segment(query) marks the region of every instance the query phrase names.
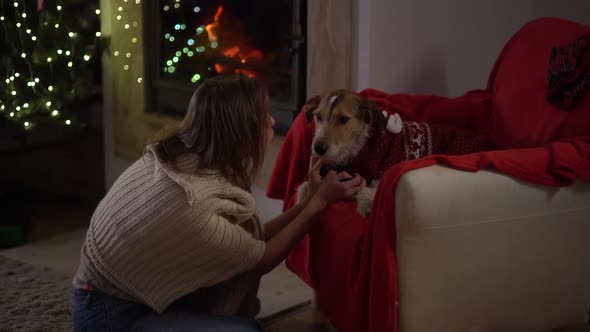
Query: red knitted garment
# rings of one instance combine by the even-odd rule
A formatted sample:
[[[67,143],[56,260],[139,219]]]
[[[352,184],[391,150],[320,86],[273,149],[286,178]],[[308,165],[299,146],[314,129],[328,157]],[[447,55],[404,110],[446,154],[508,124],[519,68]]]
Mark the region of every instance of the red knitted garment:
[[[429,125],[425,123],[413,122],[404,122],[402,133],[394,134],[388,131],[384,131],[377,135],[372,134],[358,155],[350,164],[350,169],[364,177],[368,183],[376,179],[380,179],[387,170],[396,164],[409,160],[419,159],[432,154],[458,155],[484,151],[488,148],[485,140],[473,133],[463,131],[453,127],[434,125]]]

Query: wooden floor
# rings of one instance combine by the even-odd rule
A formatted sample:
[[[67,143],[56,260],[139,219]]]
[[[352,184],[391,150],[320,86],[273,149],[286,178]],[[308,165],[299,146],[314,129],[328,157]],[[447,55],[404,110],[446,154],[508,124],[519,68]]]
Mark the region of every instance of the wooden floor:
[[[308,306],[281,316],[266,322],[263,322],[264,330],[267,332],[294,332],[298,331],[307,332],[332,332],[336,331],[322,314],[308,305]]]

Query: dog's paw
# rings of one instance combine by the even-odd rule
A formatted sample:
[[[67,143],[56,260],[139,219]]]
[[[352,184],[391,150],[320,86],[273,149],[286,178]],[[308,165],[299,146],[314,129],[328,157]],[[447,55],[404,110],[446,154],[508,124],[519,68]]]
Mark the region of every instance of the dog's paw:
[[[357,204],[357,211],[362,217],[367,218],[370,214],[374,198],[376,192],[376,188],[365,187],[359,191],[356,198]]]
[[[306,181],[300,185],[298,189],[297,196],[296,204],[307,200],[309,195],[309,183]]]

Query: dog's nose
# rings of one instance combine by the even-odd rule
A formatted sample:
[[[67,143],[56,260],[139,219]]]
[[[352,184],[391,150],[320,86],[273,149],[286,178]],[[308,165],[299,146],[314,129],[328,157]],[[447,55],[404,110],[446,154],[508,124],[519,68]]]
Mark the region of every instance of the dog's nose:
[[[328,149],[328,147],[325,143],[321,142],[319,142],[315,144],[314,147],[315,152],[319,155],[324,155]]]

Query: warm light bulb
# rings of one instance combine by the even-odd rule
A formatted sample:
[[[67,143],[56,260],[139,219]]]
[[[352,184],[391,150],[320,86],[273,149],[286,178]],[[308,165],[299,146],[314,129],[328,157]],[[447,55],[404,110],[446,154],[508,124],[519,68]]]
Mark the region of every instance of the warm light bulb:
[[[52,58],[50,57],[49,58],[48,56],[47,61],[49,64],[52,60]]]
[[[74,65],[73,64],[72,62],[68,62],[67,66],[68,64],[68,68],[69,66],[70,68]]]
[[[166,4],[163,8],[164,11],[169,11],[170,7],[167,5]]]
[[[36,41],[37,37],[36,36],[32,36],[31,39],[34,41]]]
[[[23,18],[26,18],[27,16],[26,12],[25,14],[24,12],[22,15]]]
[[[130,58],[132,56],[131,53],[127,53],[126,56],[128,58]]]
[[[194,12],[197,13],[201,12],[200,11],[200,7],[196,6],[194,8]]]
[[[17,111],[20,111],[21,109],[20,105],[19,107],[18,105],[16,108]]]
[[[56,30],[57,29],[59,28],[59,24],[55,24],[54,26]]]
[[[10,115],[10,117],[14,117],[14,112],[11,112]]]
[[[30,34],[31,32],[30,28],[29,30],[28,28],[26,31],[27,34]]]
[[[10,79],[7,78],[5,81],[7,85],[8,84],[10,83]]]
[[[130,25],[129,24],[125,24],[124,28],[127,29],[131,28],[130,27]]]
[[[16,91],[12,91],[12,95],[15,96],[17,94]]]
[[[27,127],[31,124],[28,122],[24,122],[24,126]]]
[[[35,78],[34,82],[35,81],[37,83],[39,83],[40,79],[39,81],[39,78]]]
[[[137,80],[137,82],[141,84],[143,80],[140,76]]]
[[[118,11],[120,12],[123,11],[123,7],[118,7]]]
[[[53,110],[51,114],[53,115],[51,116],[58,116],[59,115],[59,111],[55,110]]]
[[[113,55],[114,53],[114,56],[118,56],[119,55],[119,51],[114,51]]]
[[[11,76],[10,79],[10,81],[14,81],[15,77],[14,79],[14,76]]]
[[[95,11],[96,15],[100,15],[101,11],[100,9],[96,9]]]
[[[0,110],[4,110],[5,108],[4,104],[3,106],[2,104],[0,107]]]
[[[24,53],[22,53],[21,56],[22,58],[26,58],[26,54]]]
[[[47,101],[49,102],[46,102],[46,106],[49,107],[52,105],[51,101]]]
[[[174,3],[174,6],[177,10],[180,6],[180,4],[176,3],[175,5]]]
[[[123,69],[124,67],[124,70],[128,70],[129,68],[129,66],[128,65],[124,65]]]
[[[62,10],[62,6],[60,5],[58,5],[57,8],[58,11],[61,11]]]
[[[53,91],[53,86],[49,86],[48,89],[49,91]]]
[[[132,39],[132,43],[137,43],[137,41],[138,41],[136,37],[135,37],[133,38]]]
[[[95,36],[96,34],[96,37],[101,37],[101,32],[96,32]]]
[[[57,52],[57,54],[61,54],[60,55],[64,52],[60,49],[58,49]]]
[[[70,125],[71,123],[71,121],[69,120],[67,120],[65,121],[66,125]]]
[[[142,2],[140,0],[136,0],[135,2],[136,4],[140,4]]]
[[[5,19],[4,15],[3,17],[2,15],[0,18],[1,21],[4,21]]]
[[[88,55],[84,55],[84,59],[85,61],[89,61],[91,57]]]
[[[72,53],[69,51],[67,51],[65,52],[66,56],[68,56]]]
[[[134,27],[137,27],[138,26],[138,22],[136,21],[135,21],[132,23]]]
[[[17,8],[18,7],[18,3],[16,2],[14,2],[14,7]]]
[[[121,20],[122,16],[120,15],[119,14],[116,18],[118,19],[116,20]]]
[[[23,103],[23,108],[28,108],[29,106],[28,102],[27,104],[26,102],[24,105]]]
[[[19,28],[21,27],[21,23],[19,22],[15,25]]]
[[[70,33],[68,34],[70,38],[73,38],[75,35],[76,34],[72,32],[68,32]]]
[[[18,72],[13,75],[16,77],[20,77],[20,74]]]

